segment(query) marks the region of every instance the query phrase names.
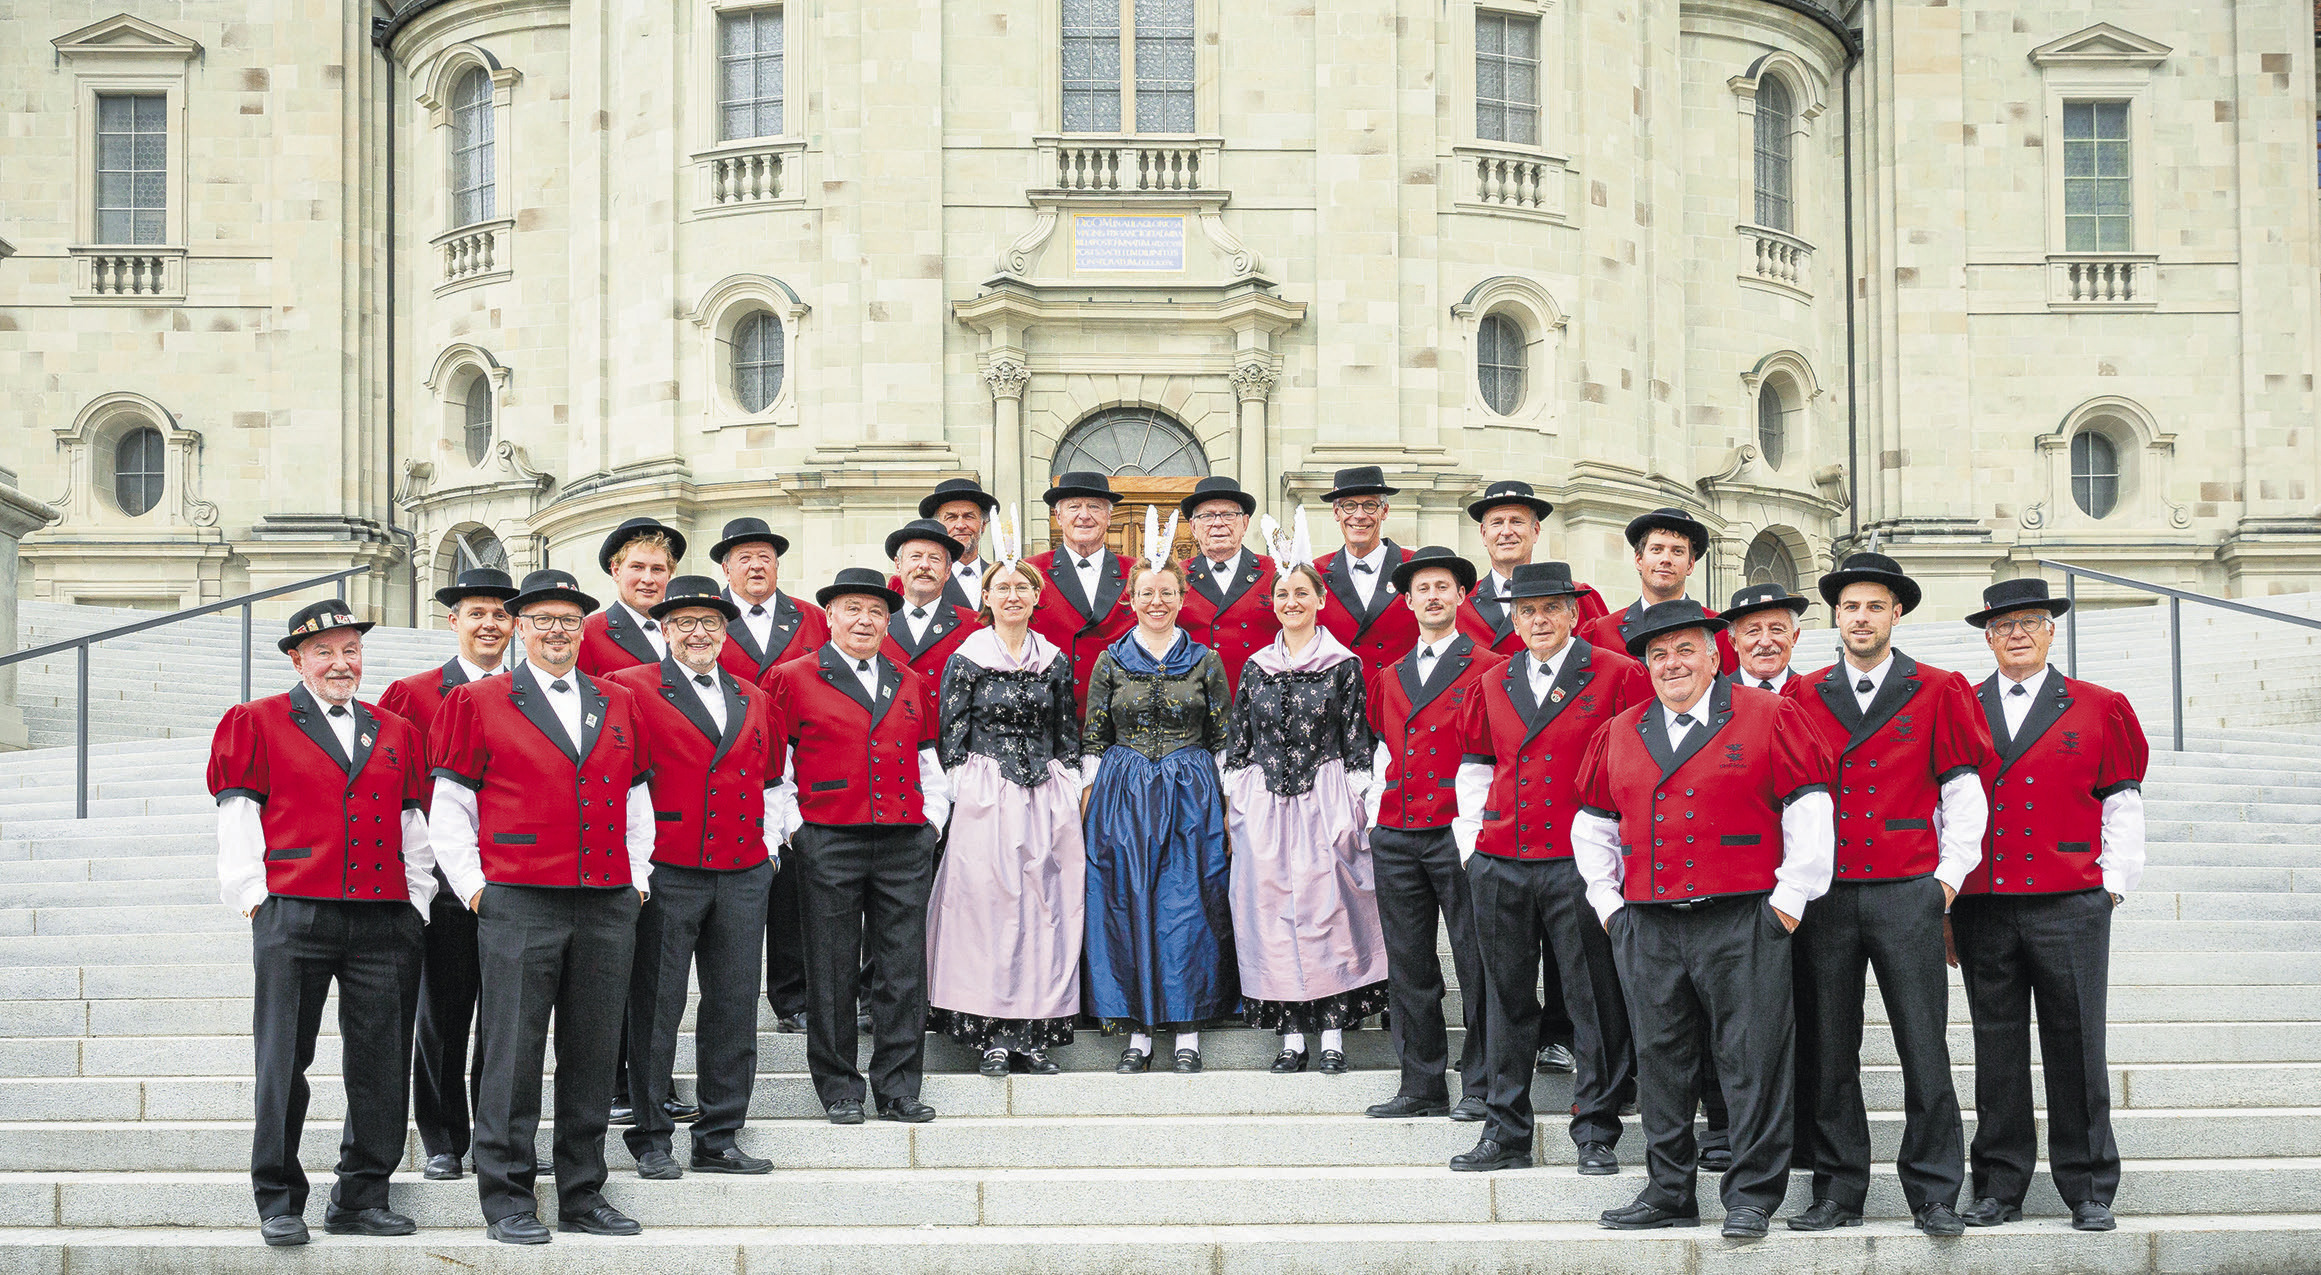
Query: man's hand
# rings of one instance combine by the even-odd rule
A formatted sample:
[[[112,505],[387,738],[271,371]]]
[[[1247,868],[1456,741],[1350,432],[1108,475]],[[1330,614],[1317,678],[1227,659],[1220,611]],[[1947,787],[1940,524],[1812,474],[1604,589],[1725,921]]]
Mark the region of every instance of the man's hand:
[[[480,917],[480,900],[483,890],[479,888],[477,892],[467,900],[467,907],[473,914]]]
[[[1943,920],[1943,933],[1946,964],[1951,968],[1959,968],[1959,962],[1951,918],[1946,915]]]
[[[1775,907],[1773,910],[1777,918],[1789,933],[1794,933],[1800,923],[1799,918],[1793,917]]]
[[[637,893],[641,904],[646,901],[649,897],[648,891],[642,888],[637,888]]]
[[[1944,895],[1944,906],[1946,913],[1957,897],[1956,888],[1944,882],[1941,887]]]
[[[2116,892],[2110,892],[2109,897],[2115,909],[2124,903],[2124,895]]]
[[[256,905],[251,906],[253,907],[243,910],[242,914],[245,919],[249,919],[253,917],[256,910]]]

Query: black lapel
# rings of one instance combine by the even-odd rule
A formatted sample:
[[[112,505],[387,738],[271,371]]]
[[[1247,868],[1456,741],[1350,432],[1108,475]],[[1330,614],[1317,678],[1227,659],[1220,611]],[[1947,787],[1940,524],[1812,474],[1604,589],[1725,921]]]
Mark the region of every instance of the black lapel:
[[[600,732],[605,712],[607,701],[592,679],[576,670],[574,676],[580,698],[582,714],[581,742],[578,757],[585,758],[591,754]]]
[[[713,769],[738,741],[747,711],[747,700],[741,695],[738,684],[727,671],[720,668],[713,673],[725,698],[726,714],[726,725],[718,740],[710,765]]]
[[[1409,555],[1389,539],[1382,541],[1386,553],[1380,563],[1381,578],[1371,597],[1371,605],[1363,612],[1362,625],[1365,629],[1388,609],[1395,597],[1390,578],[1391,574]]]
[[[1732,717],[1732,682],[1720,675],[1695,709],[1707,708],[1706,720],[1687,733],[1682,746],[1671,750],[1667,738],[1668,717],[1665,706],[1656,699],[1640,724],[1646,729],[1646,742],[1661,765],[1663,782],[1706,746]]]
[[[1538,703],[1531,693],[1528,672],[1523,662],[1531,657],[1526,654],[1507,660],[1503,669],[1504,688],[1510,700],[1528,727],[1538,715]]]
[[[1640,618],[1644,609],[1644,603],[1640,599],[1631,604],[1620,613],[1618,624],[1621,637],[1625,641],[1628,627]]]
[[[892,662],[882,656],[874,658],[878,689],[876,702],[871,711],[871,726],[874,732],[893,705],[901,680],[899,672]]]
[[[641,662],[648,664],[658,663],[660,658],[652,643],[640,628],[630,622],[626,604],[617,604],[607,611],[607,636]]]
[[[438,688],[439,696],[447,696],[450,690],[456,686],[466,684],[469,680],[459,659],[455,657],[443,666],[441,670],[442,677]]]
[[[1547,703],[1535,706],[1530,718],[1525,740],[1526,744],[1567,708],[1593,679],[1594,673],[1591,667],[1592,648],[1584,639],[1574,638],[1570,639],[1570,647],[1550,688]],[[1527,651],[1510,662],[1518,662],[1532,658]],[[1524,679],[1528,693],[1528,675]]]
[[[687,684],[690,675],[671,655],[660,662],[661,682],[661,694],[699,729],[704,736],[713,741],[719,739],[719,732],[713,719],[693,687]]]
[[[1858,724],[1853,727],[1845,751],[1859,746],[1884,725],[1921,687],[1914,660],[1900,652],[1893,652],[1893,665]],[[1852,691],[1848,688],[1845,698],[1849,704],[1855,703]]]
[[[1050,578],[1067,602],[1084,620],[1089,616],[1088,599],[1081,587],[1076,565],[1076,556],[1066,549],[1058,549],[1049,568]]]
[[[1851,670],[1841,656],[1840,660],[1824,673],[1815,688],[1825,705],[1850,735],[1859,736],[1864,718],[1850,680]]]
[[[1989,730],[2001,756],[2010,760],[2012,756],[1998,684],[2000,680],[1999,674],[1995,672],[1978,686],[1977,691]]]
[[[304,734],[312,741],[351,779],[356,767],[340,745],[335,733],[327,722],[324,709],[302,683],[290,691],[291,712],[294,720]]]
[[[350,705],[355,721],[355,747],[349,770],[349,782],[363,770],[375,746],[378,733],[378,719],[357,700]]]
[[[1094,610],[1088,613],[1087,629],[1095,627],[1105,619],[1118,603],[1127,583],[1124,559],[1108,550],[1102,550],[1100,582]]]
[[[1234,605],[1261,577],[1263,569],[1253,555],[1244,550],[1236,560],[1235,569],[1218,607],[1220,613]]]
[[[1193,590],[1210,603],[1217,612],[1221,613],[1229,603],[1228,595],[1216,587],[1210,560],[1203,555],[1197,554],[1187,572]],[[1237,569],[1239,564],[1236,557],[1235,564]]]
[[[1481,620],[1491,628],[1493,636],[1490,646],[1494,649],[1509,636],[1512,624],[1512,607],[1499,599],[1494,592],[1495,582],[1491,574],[1487,571],[1466,600]]]
[[[725,596],[744,613],[726,627],[728,640],[738,646],[750,660],[754,668],[762,673],[767,664],[767,652],[759,647],[747,623],[746,615],[750,605],[738,598],[729,587],[725,592]]]
[[[2003,763],[2002,770],[2020,760],[2034,743],[2061,718],[2074,701],[2068,692],[2068,679],[2050,670],[2049,683],[2033,696],[2034,701],[2020,731],[2000,748]],[[2003,713],[1998,725],[2003,728]],[[1998,734],[1999,727],[1994,727],[1994,735]]]
[[[904,607],[897,609],[890,618],[889,636],[914,662],[937,637],[937,623],[941,617],[939,611],[930,612],[925,641],[915,640],[912,636],[908,613],[911,605],[906,603]]]
[[[1342,549],[1331,557],[1330,567],[1325,574],[1325,586],[1341,605],[1357,619],[1357,629],[1366,627],[1368,620],[1358,592],[1352,580],[1349,553]]]
[[[788,654],[802,623],[802,611],[798,604],[787,595],[776,591],[772,608],[773,625],[770,630],[766,649],[760,661],[760,672]]]
[[[875,712],[872,700],[863,687],[851,661],[840,652],[833,642],[821,648],[818,657],[821,669],[826,680],[854,700],[867,712]]]
[[[955,572],[947,575],[942,597],[943,602],[948,605],[975,610],[973,601],[969,597]]]
[[[544,684],[538,681],[537,674],[528,664],[520,671],[521,677],[511,674],[510,697],[525,717],[576,766],[581,756],[551,707],[545,702],[549,692]],[[576,670],[565,676],[576,679],[580,676]]]

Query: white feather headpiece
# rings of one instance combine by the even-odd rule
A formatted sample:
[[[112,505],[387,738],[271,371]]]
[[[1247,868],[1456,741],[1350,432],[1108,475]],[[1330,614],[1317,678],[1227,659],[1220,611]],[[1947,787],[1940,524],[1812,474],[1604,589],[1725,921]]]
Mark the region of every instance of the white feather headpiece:
[[[1291,534],[1284,536],[1278,523],[1269,515],[1261,519],[1261,531],[1269,552],[1275,562],[1277,569],[1285,572],[1296,566],[1309,565],[1314,561],[1314,557],[1306,510],[1302,505],[1295,510]]]
[[[1159,522],[1157,505],[1147,505],[1146,510],[1145,543],[1143,556],[1148,564],[1156,569],[1164,567],[1168,562],[1182,511],[1172,511],[1164,534]]]
[[[993,530],[993,548],[998,561],[995,574],[1011,570],[1022,556],[1023,540],[1022,525],[1019,506],[1011,504],[1005,516],[996,521]]]

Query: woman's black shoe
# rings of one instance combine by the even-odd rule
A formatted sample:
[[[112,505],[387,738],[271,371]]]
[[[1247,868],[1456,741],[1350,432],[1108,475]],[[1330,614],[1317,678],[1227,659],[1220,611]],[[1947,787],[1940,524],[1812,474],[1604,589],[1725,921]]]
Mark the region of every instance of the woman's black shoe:
[[[1009,1073],[1009,1052],[1004,1049],[990,1049],[982,1055],[978,1068],[979,1074],[989,1078],[1005,1078]]]
[[[1271,1065],[1270,1071],[1275,1074],[1290,1074],[1302,1072],[1306,1069],[1308,1055],[1302,1050],[1293,1050],[1285,1048],[1277,1056]]]
[[[1038,1075],[1057,1075],[1062,1069],[1040,1049],[1025,1051],[1018,1051],[1015,1056],[1025,1074]]]
[[[1343,1075],[1349,1070],[1347,1056],[1340,1050],[1324,1049],[1320,1054],[1317,1069],[1320,1074],[1329,1075]]]
[[[1179,1074],[1196,1074],[1201,1072],[1203,1068],[1201,1054],[1195,1049],[1177,1049],[1174,1054],[1172,1070]]]
[[[1123,1050],[1115,1069],[1117,1074],[1133,1074],[1145,1072],[1149,1069],[1151,1057],[1148,1052],[1132,1047]]]

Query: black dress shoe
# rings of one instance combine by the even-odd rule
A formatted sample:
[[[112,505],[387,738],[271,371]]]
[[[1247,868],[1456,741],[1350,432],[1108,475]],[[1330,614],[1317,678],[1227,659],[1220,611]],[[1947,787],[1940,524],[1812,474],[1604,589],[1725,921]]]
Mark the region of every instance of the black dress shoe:
[[[663,1110],[671,1121],[678,1124],[689,1124],[698,1120],[702,1114],[700,1106],[672,1098],[664,1101]]]
[[[278,1247],[306,1245],[310,1240],[309,1230],[302,1217],[294,1215],[279,1215],[261,1219],[260,1229],[265,1245]]]
[[[639,1178],[649,1180],[676,1180],[682,1178],[684,1170],[668,1151],[655,1149],[647,1151],[636,1159],[636,1170]]]
[[[690,1157],[690,1166],[694,1171],[738,1175],[765,1175],[773,1168],[771,1159],[750,1156],[732,1147],[710,1152],[695,1146]]]
[[[1733,1161],[1732,1152],[1727,1148],[1701,1150],[1699,1155],[1698,1167],[1701,1172],[1720,1174],[1730,1171]]]
[[[1330,1075],[1343,1075],[1349,1070],[1347,1057],[1342,1050],[1325,1049],[1320,1053],[1316,1069],[1319,1074]]]
[[[1044,1050],[1035,1049],[1026,1051],[1016,1051],[1015,1060],[1024,1074],[1047,1076],[1060,1074],[1062,1068],[1045,1054]]]
[[[882,1101],[879,1106],[880,1119],[905,1123],[926,1123],[935,1119],[937,1114],[934,1109],[915,1098],[905,1097]]]
[[[1599,1225],[1609,1229],[1630,1230],[1697,1227],[1699,1223],[1697,1205],[1686,1211],[1665,1209],[1640,1199],[1626,1206],[1603,1211],[1599,1217]]]
[[[1135,1074],[1147,1071],[1152,1060],[1148,1052],[1132,1047],[1124,1049],[1115,1068],[1116,1074]]]
[[[1419,1118],[1445,1115],[1449,1110],[1447,1101],[1431,1100],[1398,1095],[1391,1099],[1368,1107],[1365,1114],[1370,1118],[1389,1119]]]
[[[2022,1215],[2019,1205],[2011,1205],[1992,1197],[1983,1197],[1973,1201],[1960,1217],[1964,1224],[1971,1227],[1995,1227],[2008,1222],[2019,1221]]]
[[[602,1236],[632,1236],[641,1233],[641,1224],[607,1204],[598,1206],[583,1213],[561,1216],[557,1228],[559,1232],[592,1234]]]
[[[429,1157],[423,1169],[423,1177],[427,1180],[457,1180],[463,1176],[463,1168],[458,1157],[448,1153]]]
[[[1550,1043],[1539,1049],[1536,1060],[1536,1071],[1569,1074],[1576,1072],[1576,1060],[1569,1047],[1559,1043]]]
[[[837,1125],[859,1125],[864,1123],[865,1118],[863,1104],[858,1100],[842,1099],[830,1104],[827,1110],[827,1118],[830,1123]]]
[[[348,1210],[326,1202],[324,1228],[327,1233],[337,1235],[400,1236],[414,1234],[417,1226],[412,1219],[383,1207]]]
[[[1731,1210],[1726,1216],[1721,1232],[1722,1238],[1740,1240],[1753,1240],[1766,1238],[1770,1220],[1765,1212],[1752,1206],[1743,1206]]]
[[[773,1031],[782,1034],[803,1034],[806,1029],[803,1016],[798,1014],[778,1015],[774,1021]]]
[[[1486,1104],[1482,1099],[1471,1097],[1464,1097],[1448,1111],[1448,1119],[1458,1122],[1480,1122],[1488,1117],[1488,1109]]]
[[[2116,1229],[2116,1220],[2109,1206],[2096,1201],[2085,1201],[2074,1206],[2071,1225],[2075,1230],[2093,1232],[2104,1232]]]
[[[1927,1235],[1937,1237],[1952,1237],[1964,1235],[1966,1226],[1950,1205],[1938,1201],[1923,1206],[1914,1216],[1913,1222],[1915,1227]]]
[[[1171,1071],[1178,1074],[1200,1074],[1203,1069],[1202,1057],[1199,1051],[1192,1049],[1179,1049],[1174,1052]]]
[[[615,1104],[610,1108],[607,1119],[607,1124],[611,1126],[628,1126],[634,1124],[634,1112],[632,1107],[625,1102]]]
[[[1804,1211],[1785,1220],[1790,1229],[1800,1231],[1827,1231],[1847,1226],[1858,1226],[1863,1223],[1860,1212],[1847,1209],[1830,1200],[1816,1200]]]
[[[1512,1147],[1486,1137],[1478,1142],[1474,1148],[1451,1159],[1448,1166],[1452,1171],[1479,1172],[1529,1168],[1533,1164],[1530,1149],[1526,1147]]]
[[[1590,1142],[1579,1145],[1577,1160],[1577,1172],[1582,1175],[1591,1176],[1616,1175],[1619,1171],[1619,1163],[1611,1146],[1601,1142]]]
[[[1292,1050],[1284,1048],[1272,1062],[1270,1069],[1273,1074],[1292,1074],[1304,1071],[1307,1064],[1308,1054],[1302,1050]]]
[[[551,1243],[551,1232],[535,1215],[520,1213],[487,1224],[487,1236],[494,1241],[515,1245],[534,1245]]]
[[[996,1048],[987,1051],[982,1055],[977,1068],[979,1074],[988,1078],[1005,1078],[1009,1073],[1009,1052],[1003,1048]]]

